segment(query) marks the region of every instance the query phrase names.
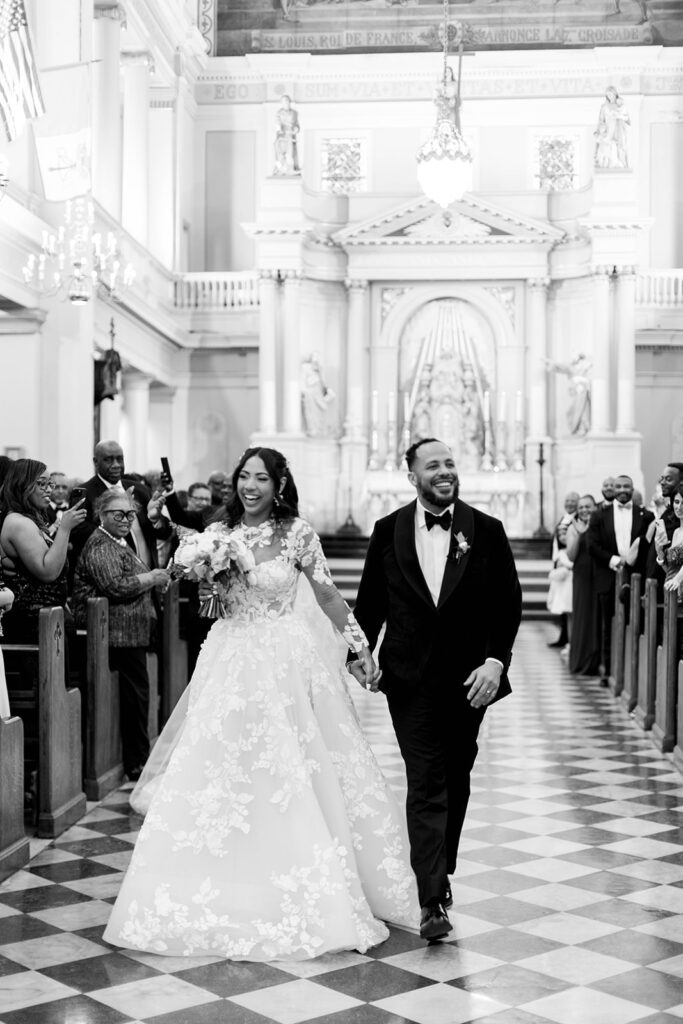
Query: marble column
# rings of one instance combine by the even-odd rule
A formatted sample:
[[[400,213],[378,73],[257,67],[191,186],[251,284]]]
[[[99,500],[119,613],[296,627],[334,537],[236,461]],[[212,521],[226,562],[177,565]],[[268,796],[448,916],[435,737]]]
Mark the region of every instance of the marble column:
[[[169,269],[173,269],[175,264],[176,212],[175,208],[176,176],[175,130],[176,102],[171,96],[156,97],[153,89],[149,112],[149,179],[153,186],[149,192],[148,217],[148,243],[150,251]]]
[[[635,317],[635,291],[636,285],[635,268],[628,266],[619,268],[616,284],[617,359],[617,433],[622,434],[632,433],[635,429],[636,342]]]
[[[593,278],[594,296],[593,301],[594,321],[593,372],[591,395],[591,433],[607,433],[611,427],[610,404],[610,341],[611,337],[610,298],[610,284],[612,268],[608,266],[601,266],[594,269]]]
[[[95,2],[94,8],[92,80],[93,126],[92,166],[93,172],[93,196],[118,221],[121,216],[122,145],[121,128],[120,49],[121,25],[125,23],[125,11],[120,3]]]
[[[348,279],[345,283],[348,291],[348,317],[346,359],[346,414],[344,426],[344,437],[354,441],[364,438],[364,385],[367,375],[366,371],[369,322],[368,294],[368,281]]]
[[[152,56],[149,51],[122,51],[121,62],[123,69],[123,147],[122,170],[123,174],[122,189],[122,225],[143,245],[147,245],[148,233],[149,158],[149,75],[154,69]]]
[[[279,280],[276,271],[260,271],[260,297],[259,316],[260,320],[259,341],[259,372],[260,432],[264,434],[275,434],[277,430],[278,418],[277,387],[277,338],[279,315]]]
[[[125,372],[123,376],[123,401],[127,427],[124,448],[126,467],[129,471],[144,473],[149,464],[148,439],[148,430],[150,399],[150,388],[153,378],[149,375],[133,369]]]
[[[99,440],[114,440],[120,443],[121,426],[122,416],[122,395],[120,393],[112,399],[104,399],[99,405]]]
[[[526,288],[527,304],[527,319],[526,323],[527,345],[526,387],[527,391],[529,416],[527,434],[537,442],[548,437],[547,392],[547,309],[548,289],[550,282],[548,278],[528,279]]]
[[[299,335],[301,278],[297,271],[287,271],[283,286],[283,346],[282,353],[283,407],[282,428],[285,433],[294,434],[302,434],[301,415],[301,356]]]

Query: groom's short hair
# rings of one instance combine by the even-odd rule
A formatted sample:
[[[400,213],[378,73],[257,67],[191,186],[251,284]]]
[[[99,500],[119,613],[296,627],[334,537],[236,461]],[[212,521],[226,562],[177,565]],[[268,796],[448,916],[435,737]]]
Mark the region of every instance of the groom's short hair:
[[[408,469],[411,471],[416,458],[417,453],[421,446],[431,443],[442,443],[439,439],[431,437],[427,438],[422,438],[412,444],[405,452],[405,459]]]

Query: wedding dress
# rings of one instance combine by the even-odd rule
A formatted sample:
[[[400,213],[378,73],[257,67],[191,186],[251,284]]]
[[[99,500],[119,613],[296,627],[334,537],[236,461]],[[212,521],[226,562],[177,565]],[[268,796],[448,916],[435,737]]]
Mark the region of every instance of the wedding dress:
[[[302,587],[323,600],[336,593],[316,534],[304,520],[296,519],[275,527],[272,520],[258,528],[236,527],[256,554],[256,568],[249,574],[232,569],[223,596],[228,617],[216,620],[203,646],[189,687],[166,727],[132,797],[132,806],[146,815],[104,938],[118,946],[177,956],[217,955],[236,960],[305,959],[348,948],[363,951],[388,937],[385,921],[413,927],[420,916],[404,818],[365,738],[350,695],[339,634],[356,650],[364,640],[356,621],[339,598],[335,607],[336,634],[325,615],[296,599],[299,576]],[[224,525],[209,528],[232,535]]]

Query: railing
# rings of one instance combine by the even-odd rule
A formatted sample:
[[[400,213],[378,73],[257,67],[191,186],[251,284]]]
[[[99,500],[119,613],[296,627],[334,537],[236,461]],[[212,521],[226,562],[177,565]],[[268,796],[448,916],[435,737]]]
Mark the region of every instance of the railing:
[[[636,305],[643,306],[652,306],[668,308],[683,308],[683,270],[679,269],[667,270],[638,272],[636,279]]]
[[[259,306],[259,277],[258,272],[239,272],[188,273],[176,279],[174,289],[175,309],[210,311],[241,310],[256,310]]]

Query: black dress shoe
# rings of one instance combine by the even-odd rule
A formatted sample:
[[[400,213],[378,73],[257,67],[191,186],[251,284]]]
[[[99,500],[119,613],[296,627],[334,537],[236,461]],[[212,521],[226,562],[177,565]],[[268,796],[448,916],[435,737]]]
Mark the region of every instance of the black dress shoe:
[[[452,926],[442,905],[438,903],[434,903],[422,908],[420,927],[420,937],[431,941],[445,937],[448,933],[452,931]]]
[[[444,897],[442,903],[443,908],[447,910],[451,909],[453,905],[453,898],[452,891],[450,885],[448,885],[445,891]]]
[[[609,688],[609,677],[605,676],[603,676],[600,680],[600,686],[604,688]]]
[[[126,771],[127,778],[131,782],[137,782],[141,776],[142,770],[142,766],[137,768]]]

